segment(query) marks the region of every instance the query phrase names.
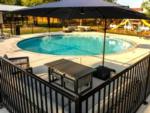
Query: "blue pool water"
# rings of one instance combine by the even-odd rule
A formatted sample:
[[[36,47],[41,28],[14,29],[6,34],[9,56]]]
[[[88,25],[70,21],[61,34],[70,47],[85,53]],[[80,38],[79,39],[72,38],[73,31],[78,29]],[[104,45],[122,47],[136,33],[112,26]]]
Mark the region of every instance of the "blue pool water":
[[[23,40],[21,41],[17,44],[20,49],[21,47],[21,49],[33,52],[46,54],[61,55],[97,55],[102,54],[103,46],[103,37],[99,35],[85,35],[73,34],[70,34],[66,35],[56,35],[37,37],[32,38]],[[126,41],[118,39],[108,38],[106,40],[106,54],[109,54],[116,53],[124,51],[132,46],[132,44]]]

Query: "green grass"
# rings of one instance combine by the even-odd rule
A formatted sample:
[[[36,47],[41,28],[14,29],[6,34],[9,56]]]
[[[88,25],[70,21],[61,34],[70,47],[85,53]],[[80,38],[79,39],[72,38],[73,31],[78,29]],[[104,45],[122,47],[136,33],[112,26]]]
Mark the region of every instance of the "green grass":
[[[51,32],[55,32],[60,31],[63,29],[61,28],[52,28],[48,29],[50,28],[44,27],[34,27],[33,29],[31,28],[21,28],[21,34],[27,34],[36,33],[40,33],[49,32],[50,29],[50,33]]]
[[[49,28],[47,27],[33,27],[32,29],[32,26],[28,27],[30,26],[26,27],[21,27],[21,36],[23,34],[27,34],[40,33],[49,32]],[[128,31],[121,28],[120,29],[112,30],[107,30],[107,33],[112,33],[117,34],[128,35],[137,36],[137,32],[134,30],[133,31],[129,30]],[[104,32],[102,27],[92,26],[92,29],[95,31]],[[57,27],[53,28],[55,27],[51,28],[50,27],[50,32],[55,32],[62,31],[62,27],[60,28],[55,28]],[[146,31],[148,32],[142,32],[141,31],[140,36],[148,36],[150,33],[150,31]],[[6,28],[8,29],[4,29],[4,32],[7,33],[11,33],[10,29]]]
[[[20,31],[22,35],[23,34],[26,34],[39,33],[49,32],[49,28],[47,27],[32,27],[34,28],[30,27],[21,27]],[[53,32],[62,31],[62,28],[50,28],[50,32]],[[4,29],[4,32],[7,33],[11,33],[11,30],[9,29]]]

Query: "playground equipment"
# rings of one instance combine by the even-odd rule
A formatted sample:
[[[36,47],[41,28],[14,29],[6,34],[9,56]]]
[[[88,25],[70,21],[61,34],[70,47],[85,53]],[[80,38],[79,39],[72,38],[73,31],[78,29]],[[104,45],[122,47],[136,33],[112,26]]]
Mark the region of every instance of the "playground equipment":
[[[141,20],[144,25],[150,27],[150,23],[149,23],[145,20],[141,19],[143,20]]]
[[[129,23],[129,19],[127,19],[123,20],[120,24],[117,25],[113,28],[111,29],[113,30],[125,25],[128,23]]]
[[[124,26],[125,29],[131,29],[132,25],[131,27],[132,23],[132,21],[131,23],[129,19],[126,19],[124,20],[119,24],[114,26],[111,30],[114,30],[122,26]],[[150,28],[150,23],[147,22],[147,20],[143,20],[142,18],[141,22],[143,23],[143,26],[141,26],[142,29],[147,31],[148,29],[149,26]],[[113,25],[109,26],[112,27],[112,26]],[[127,25],[128,24],[130,25]],[[145,27],[146,26],[148,27]]]

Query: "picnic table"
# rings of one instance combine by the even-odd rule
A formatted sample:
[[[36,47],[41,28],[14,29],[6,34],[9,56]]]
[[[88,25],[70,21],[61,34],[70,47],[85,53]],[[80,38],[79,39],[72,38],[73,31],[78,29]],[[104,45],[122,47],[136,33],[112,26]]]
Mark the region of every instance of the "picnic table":
[[[61,86],[64,88],[74,92],[77,93],[85,92],[86,91],[92,87],[92,75],[95,70],[95,69],[92,68],[75,62],[69,60],[63,59],[61,59],[59,60],[45,64],[47,67],[48,65],[49,71],[49,82],[52,82]]]

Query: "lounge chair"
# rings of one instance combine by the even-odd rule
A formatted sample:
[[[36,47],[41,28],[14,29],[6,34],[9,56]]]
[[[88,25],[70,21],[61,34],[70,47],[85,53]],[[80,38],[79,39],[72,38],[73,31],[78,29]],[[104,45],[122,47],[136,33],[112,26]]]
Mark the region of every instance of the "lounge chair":
[[[90,26],[77,26],[76,32],[77,31],[82,31],[80,32],[87,31],[91,31],[91,30]]]
[[[111,77],[111,74],[112,72],[115,73],[117,72],[113,69],[111,69],[107,67],[101,66],[99,66],[95,69],[97,70],[93,73],[93,76],[103,80],[106,80]]]
[[[69,26],[67,27],[63,27],[63,32],[71,32],[75,31],[76,27],[74,26]]]
[[[146,36],[145,35],[145,39],[150,39],[150,35]]]
[[[8,56],[6,55],[4,55],[4,59],[5,58],[9,60],[14,64],[22,68],[23,69],[24,69],[28,72],[33,73],[33,71],[31,67],[30,68],[29,57],[20,57],[8,58]]]

